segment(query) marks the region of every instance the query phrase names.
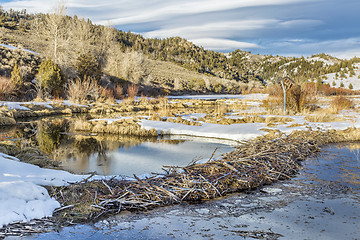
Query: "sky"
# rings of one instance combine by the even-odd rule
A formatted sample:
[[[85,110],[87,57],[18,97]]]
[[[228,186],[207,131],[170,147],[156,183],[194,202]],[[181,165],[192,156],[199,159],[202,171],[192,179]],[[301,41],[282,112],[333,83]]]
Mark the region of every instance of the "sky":
[[[207,49],[223,52],[228,52],[238,49],[249,51],[256,54],[291,56],[309,56],[322,52],[341,58],[360,57],[360,0],[217,0],[95,0],[66,0],[67,14],[91,19],[93,23],[114,26],[118,29],[138,33],[146,37],[157,38],[163,38],[179,36]],[[30,12],[51,12],[59,1],[39,0],[0,0],[0,4],[5,10],[12,9],[20,10],[25,8]]]

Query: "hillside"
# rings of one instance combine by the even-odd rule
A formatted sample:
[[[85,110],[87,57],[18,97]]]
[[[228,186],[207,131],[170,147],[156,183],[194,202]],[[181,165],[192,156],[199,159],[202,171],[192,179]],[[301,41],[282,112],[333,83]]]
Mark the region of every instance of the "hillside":
[[[163,39],[155,39],[145,38],[137,34],[99,25],[92,24],[90,20],[81,19],[76,16],[71,17],[60,14],[27,14],[25,10],[20,12],[16,11],[7,12],[0,9],[0,43],[23,47],[39,53],[40,57],[51,59],[61,67],[67,79],[74,79],[79,77],[79,59],[94,59],[103,74],[102,81],[106,85],[122,84],[126,87],[132,83],[137,84],[143,94],[159,94],[208,93],[240,93],[248,89],[261,87],[265,84],[271,84],[279,78],[285,76],[289,76],[299,83],[309,81],[326,82],[327,76],[334,73],[334,81],[337,76],[343,78],[347,76],[355,78],[359,75],[356,64],[360,62],[359,57],[348,60],[338,59],[325,54],[320,54],[305,58],[255,55],[238,49],[230,53],[223,53],[207,50],[179,37]],[[9,69],[1,68],[2,74],[6,72],[9,76]],[[36,72],[36,67],[30,71]]]

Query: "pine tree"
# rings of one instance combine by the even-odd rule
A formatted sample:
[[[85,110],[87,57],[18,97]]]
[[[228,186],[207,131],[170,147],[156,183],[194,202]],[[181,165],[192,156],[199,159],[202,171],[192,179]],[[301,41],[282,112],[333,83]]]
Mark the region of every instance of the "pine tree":
[[[100,64],[99,64],[97,59],[91,54],[87,53],[89,54],[81,54],[77,59],[76,66],[75,64],[75,69],[77,70],[79,78],[82,80],[88,77],[98,80],[100,79],[102,73]]]
[[[61,70],[59,66],[49,59],[48,59],[41,63],[37,76],[37,79],[39,84],[42,89],[46,89],[49,93],[59,92],[63,89],[65,81]]]
[[[352,90],[353,88],[353,86],[351,82],[349,85],[349,89]]]
[[[20,88],[23,84],[23,82],[20,71],[20,68],[16,62],[14,66],[14,67],[11,73],[11,76],[10,81],[13,83],[16,88]]]

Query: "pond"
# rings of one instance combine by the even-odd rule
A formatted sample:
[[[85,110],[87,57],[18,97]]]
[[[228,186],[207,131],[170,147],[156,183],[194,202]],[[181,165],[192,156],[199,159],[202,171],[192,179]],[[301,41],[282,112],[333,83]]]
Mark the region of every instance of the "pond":
[[[198,204],[184,204],[160,208],[145,212],[125,212],[93,224],[72,226],[65,228],[58,232],[53,232],[24,237],[22,239],[359,239],[360,233],[360,166],[359,155],[360,143],[350,143],[346,144],[334,144],[324,148],[322,153],[318,156],[307,160],[299,174],[293,179],[279,182],[254,191],[236,194]]]
[[[186,166],[191,163],[203,160],[208,160],[215,151],[213,158],[218,158],[223,154],[232,151],[237,142],[225,141],[203,138],[198,138],[183,136],[178,136],[150,139],[125,136],[80,136],[71,136],[66,136],[66,138],[54,152],[53,156],[55,160],[60,161],[64,168],[76,173],[82,173],[95,172],[101,175],[123,175],[125,176],[140,175],[163,172],[163,166]]]

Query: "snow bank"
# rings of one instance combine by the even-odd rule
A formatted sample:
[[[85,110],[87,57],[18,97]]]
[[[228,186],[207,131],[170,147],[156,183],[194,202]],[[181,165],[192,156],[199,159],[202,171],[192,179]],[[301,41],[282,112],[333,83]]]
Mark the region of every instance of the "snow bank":
[[[309,122],[304,119],[304,116],[285,116],[295,120],[286,124],[282,124],[272,127],[266,126],[266,123],[246,123],[226,125],[222,125],[202,122],[202,126],[195,126],[185,125],[177,123],[146,120],[141,120],[141,126],[148,130],[154,128],[160,133],[178,135],[184,135],[205,137],[225,139],[238,141],[249,140],[268,133],[261,129],[267,129],[278,130],[285,133],[290,133],[296,130],[322,129],[325,130],[333,129],[342,130],[352,127],[360,128],[360,119],[358,118],[350,120],[346,120],[339,122]],[[298,124],[303,126],[290,127],[294,124]]]
[[[20,48],[13,46],[5,44],[1,44],[0,42],[0,46],[13,50],[14,50],[18,49],[23,50],[30,53],[37,55],[40,53],[38,53],[27,49],[21,48]]]
[[[244,140],[248,140],[264,133],[260,129],[267,126],[263,123],[234,124],[230,125],[222,125],[207,123],[202,123],[202,126],[194,126],[179,124],[180,123],[165,122],[146,120],[141,120],[141,126],[146,129],[149,130],[153,128],[157,130],[159,133],[162,132],[166,134],[183,135],[198,136],[202,137],[217,138],[233,140],[237,141]]]
[[[51,104],[60,103],[58,102],[53,101],[41,102],[33,102],[35,101],[27,102],[16,102],[4,101],[0,101],[0,106],[5,106],[9,108],[11,110],[32,110],[27,107],[23,105],[34,105],[43,106],[50,109],[54,109],[53,108],[51,105]],[[68,100],[60,102],[65,106],[86,107],[88,107],[89,106],[78,104],[72,103],[71,104]]]
[[[54,199],[49,196],[47,190],[43,186],[62,186],[72,182],[80,181],[89,175],[74,175],[64,171],[48,169],[44,169],[37,166],[21,162],[17,159],[2,153],[0,156],[0,227],[12,222],[21,221],[28,221],[35,218],[40,218],[48,216],[51,216],[53,211],[61,205]]]
[[[168,99],[194,99],[209,100],[228,99],[232,99],[251,100],[263,100],[267,98],[268,96],[268,94],[256,94],[236,95],[228,95],[224,94],[222,95],[194,95],[174,96],[167,96]]]

